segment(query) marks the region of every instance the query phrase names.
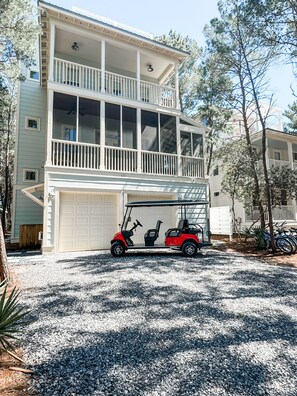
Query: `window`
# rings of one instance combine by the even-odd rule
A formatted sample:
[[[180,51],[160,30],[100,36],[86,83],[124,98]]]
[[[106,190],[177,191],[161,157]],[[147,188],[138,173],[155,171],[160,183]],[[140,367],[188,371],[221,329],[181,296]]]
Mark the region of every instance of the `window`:
[[[77,97],[75,96],[67,95],[55,92],[54,94],[53,113],[53,138],[72,141],[76,141],[77,109]]]
[[[38,182],[38,170],[36,169],[24,169],[23,172],[23,181],[26,182]]]
[[[287,206],[288,204],[287,192],[286,190],[282,190],[281,193],[281,205]]]
[[[76,141],[76,130],[75,126],[71,125],[62,125],[62,132],[63,140],[74,142]]]
[[[122,106],[122,147],[127,148],[136,149],[137,145],[136,144],[137,140],[136,123],[137,125],[136,118],[136,109]]]
[[[78,137],[78,141],[86,143],[95,144],[100,144],[100,102],[94,100],[83,98],[79,98],[79,119],[78,128],[79,132]]]
[[[172,116],[161,114],[160,115],[160,151],[164,153],[176,154],[177,150],[176,127],[176,118]]]
[[[142,146],[142,150],[153,151],[158,152],[159,150],[159,143],[158,139],[159,135],[158,120],[158,113],[147,111],[142,110],[141,115],[141,120]]]
[[[191,144],[191,133],[182,131],[181,134],[181,155],[186,156],[190,156],[192,155]]]
[[[181,155],[186,156],[198,157],[199,158],[203,157],[203,136],[199,134],[189,132],[181,131]]]
[[[192,156],[201,158],[202,156],[203,158],[203,136],[199,134],[193,133],[192,134],[192,143],[193,151]]]
[[[29,79],[36,80],[38,81],[39,79],[39,72],[34,70],[30,70],[29,75]]]
[[[40,131],[40,118],[32,117],[28,116],[26,117],[25,118],[25,129],[29,130]]]
[[[214,196],[216,197],[220,195],[220,192],[214,192]]]
[[[109,146],[120,147],[120,106],[114,104],[106,103],[105,110],[105,130],[106,128],[105,141],[106,145]]]
[[[281,159],[281,152],[279,151],[274,151],[274,159],[280,161]]]
[[[219,175],[219,167],[220,166],[216,165],[213,171],[213,176],[215,176]]]
[[[293,161],[296,162],[297,162],[297,152],[293,152]]]

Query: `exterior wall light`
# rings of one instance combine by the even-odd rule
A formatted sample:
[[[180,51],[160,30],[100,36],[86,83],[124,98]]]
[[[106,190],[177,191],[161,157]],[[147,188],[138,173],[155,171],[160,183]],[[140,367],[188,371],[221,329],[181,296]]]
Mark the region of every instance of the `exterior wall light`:
[[[148,64],[147,67],[147,71],[149,72],[153,72],[154,70],[154,69],[151,64]]]

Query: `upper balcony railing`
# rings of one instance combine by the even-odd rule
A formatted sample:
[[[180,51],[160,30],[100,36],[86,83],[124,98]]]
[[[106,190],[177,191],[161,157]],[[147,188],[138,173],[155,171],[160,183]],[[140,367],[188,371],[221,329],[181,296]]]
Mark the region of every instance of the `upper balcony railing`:
[[[138,96],[137,91],[137,79],[105,71],[104,80],[104,87],[102,87],[102,73],[100,69],[82,65],[77,63],[71,62],[56,58],[54,58],[54,82],[97,92],[102,92],[132,100],[137,100]],[[139,94],[140,98],[144,102],[162,106],[168,108],[176,108],[176,90],[170,87],[165,86],[152,83],[146,81],[140,80],[140,90]]]
[[[138,173],[151,175],[174,176],[180,176],[192,178],[204,178],[204,159],[202,158],[179,156],[175,154],[162,153],[146,151],[141,151],[138,156],[138,150],[117,147],[105,146],[103,152],[99,145],[84,143],[65,141],[53,138],[52,142],[51,161],[53,166],[84,170],[102,170],[125,173]]]
[[[269,159],[269,166],[286,166],[291,167],[291,165],[290,161],[279,160],[273,159]]]
[[[275,221],[285,221],[283,220],[295,221],[297,213],[296,212],[296,207],[293,205],[282,205],[276,207],[272,209],[272,214],[274,222]],[[246,213],[246,220],[249,221],[259,221],[260,217],[260,212],[258,208],[257,207],[253,207],[250,213]],[[265,220],[268,221],[268,214],[269,213],[265,212]]]

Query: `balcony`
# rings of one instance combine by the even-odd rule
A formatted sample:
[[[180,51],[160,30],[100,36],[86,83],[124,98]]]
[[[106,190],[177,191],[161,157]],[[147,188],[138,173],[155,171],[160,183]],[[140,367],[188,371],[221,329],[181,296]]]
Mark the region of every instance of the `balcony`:
[[[295,206],[291,205],[281,205],[283,206],[278,206],[272,209],[273,219],[275,221],[295,221],[296,219],[296,210]],[[251,213],[247,214],[246,212],[246,220],[249,221],[256,221],[260,218],[260,213],[257,207],[254,207]],[[265,220],[268,221],[268,215],[269,214],[265,213]]]
[[[56,58],[54,58],[54,75],[53,73],[54,82],[61,84],[95,92],[103,92],[107,94],[135,101],[139,99],[144,102],[169,108],[176,108],[176,90],[170,87],[156,84],[140,80],[140,93],[137,92],[138,88],[137,79],[105,71],[103,80],[102,77],[102,71],[99,69],[71,62]]]
[[[105,146],[103,151],[99,145],[83,143],[72,142],[55,139],[52,142],[51,160],[53,166],[75,169],[86,170],[103,170],[123,173],[132,173],[152,175],[171,176],[181,176],[191,178],[204,178],[204,158],[180,156],[174,154],[161,153],[145,151],[141,151],[138,157],[138,150]]]
[[[290,161],[286,161],[273,159],[269,159],[269,164],[270,168],[272,166],[282,167],[280,166],[286,166],[291,168],[291,163]]]

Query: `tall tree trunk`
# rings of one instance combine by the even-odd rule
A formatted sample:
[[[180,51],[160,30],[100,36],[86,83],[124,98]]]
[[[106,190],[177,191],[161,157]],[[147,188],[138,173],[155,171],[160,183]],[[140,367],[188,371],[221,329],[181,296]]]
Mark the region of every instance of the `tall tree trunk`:
[[[5,241],[2,227],[0,224],[0,284],[6,280],[8,280],[9,275],[8,271],[7,256],[6,252]]]
[[[270,237],[271,247],[274,253],[276,252],[276,248],[274,236],[273,218],[272,211],[272,204],[270,184],[266,159],[267,142],[266,133],[266,121],[264,119],[259,101],[259,99],[255,85],[255,83],[250,66],[249,62],[246,56],[245,51],[243,54],[248,72],[253,94],[254,101],[256,106],[257,113],[259,118],[262,130],[262,159],[264,176],[265,184],[265,191],[266,195],[268,216]]]
[[[243,99],[242,100],[242,113],[244,126],[245,136],[246,141],[249,153],[250,165],[253,173],[253,177],[255,185],[255,189],[254,193],[257,201],[260,215],[260,223],[263,230],[265,229],[265,215],[263,205],[261,199],[260,189],[260,185],[258,176],[257,171],[255,166],[256,160],[250,136],[250,131],[248,123],[248,119],[246,107],[247,106],[246,101],[244,84],[241,73],[239,73],[240,85]]]

